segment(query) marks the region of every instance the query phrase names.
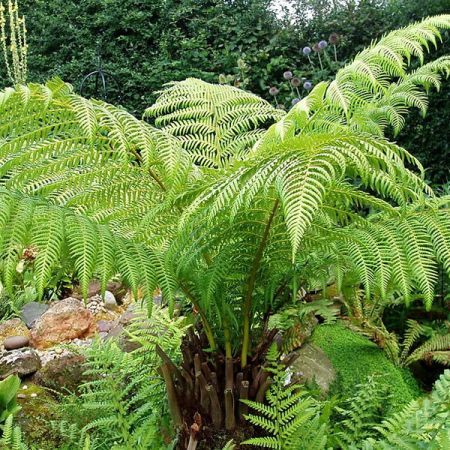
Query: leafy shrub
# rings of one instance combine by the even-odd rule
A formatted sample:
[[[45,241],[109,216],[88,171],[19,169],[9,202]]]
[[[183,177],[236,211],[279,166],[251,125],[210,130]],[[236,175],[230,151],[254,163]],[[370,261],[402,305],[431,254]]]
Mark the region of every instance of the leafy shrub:
[[[369,376],[380,374],[380,379],[388,385],[390,396],[389,403],[393,411],[397,411],[406,404],[419,396],[421,392],[415,380],[408,370],[396,367],[378,346],[364,337],[348,329],[342,323],[328,325],[322,325],[316,328],[312,337],[313,342],[321,348],[329,358],[336,370],[338,377],[337,383],[331,391],[335,393],[339,392],[346,396],[350,397],[354,394],[355,386],[365,382]]]

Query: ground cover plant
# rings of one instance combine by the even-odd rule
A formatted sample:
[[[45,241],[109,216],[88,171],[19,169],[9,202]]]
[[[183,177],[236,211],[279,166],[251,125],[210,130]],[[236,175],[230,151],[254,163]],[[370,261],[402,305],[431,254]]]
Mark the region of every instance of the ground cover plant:
[[[208,448],[254,445],[283,449],[328,448],[388,448],[394,442],[432,443],[442,449],[449,440],[448,372],[443,373],[430,399],[416,399],[421,391],[405,367],[421,359],[449,364],[448,334],[413,347],[425,330],[412,324],[400,345],[383,324],[382,314],[391,304],[420,304],[425,311],[432,309],[440,267],[448,273],[450,266],[450,223],[448,195],[437,196],[425,181],[423,166],[412,154],[386,137],[401,131],[410,107],[426,112],[428,91],[440,88],[442,79],[450,74],[450,58],[445,55],[426,63],[424,54],[439,45],[442,30],[450,28],[449,15],[435,16],[392,32],[359,53],[353,61],[338,71],[333,81],[319,83],[286,113],[255,95],[232,86],[211,84],[193,78],[169,84],[139,120],[120,107],[75,95],[71,86],[56,78],[44,84],[17,84],[0,92],[0,231],[1,281],[10,299],[30,272],[38,299],[48,298],[56,274],[67,273],[80,285],[81,296],[87,300],[91,280],[98,280],[102,293],[116,275],[146,304],[139,327],[126,332],[140,347],[126,354],[115,342],[97,342],[84,352],[86,381],[59,414],[60,448]],[[331,326],[339,338],[319,344],[339,369],[339,339],[347,346],[359,341],[347,327],[369,336],[391,356],[391,362],[379,351],[371,360],[398,381],[391,390],[367,370],[353,393],[343,365],[337,399],[326,399],[287,378],[287,370],[303,340],[286,347],[286,336],[293,324],[303,330],[317,315],[331,323],[341,317],[339,325],[319,325],[311,340],[319,343]],[[2,435],[6,445],[34,447],[9,416]],[[161,289],[165,310],[151,309],[156,288]],[[290,324],[271,327],[276,313]],[[423,423],[416,423],[411,416],[424,411]],[[415,427],[414,433],[404,435],[405,426]],[[86,411],[74,420],[74,410]],[[178,315],[187,315],[189,326]]]

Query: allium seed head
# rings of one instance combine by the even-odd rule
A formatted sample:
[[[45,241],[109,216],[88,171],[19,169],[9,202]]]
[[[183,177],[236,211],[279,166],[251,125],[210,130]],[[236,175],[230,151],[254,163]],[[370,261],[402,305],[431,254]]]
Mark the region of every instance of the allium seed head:
[[[301,80],[299,78],[295,77],[293,77],[290,81],[291,85],[294,87],[299,87],[301,83]]]
[[[320,48],[318,44],[319,43],[317,43],[313,45],[312,49],[314,52],[318,52],[322,50]]]
[[[309,91],[312,87],[312,83],[309,81],[305,81],[303,85],[303,87],[304,89]]]
[[[274,96],[278,95],[279,91],[279,89],[275,87],[270,87],[269,92],[270,95]]]
[[[338,34],[333,32],[333,33],[330,34],[329,39],[329,43],[333,45],[335,45],[339,43],[340,37]]]
[[[321,49],[325,49],[328,45],[327,41],[323,40],[322,40],[318,43],[318,47]]]
[[[310,47],[309,46],[305,46],[307,47],[304,47],[302,51],[305,56],[308,56],[311,52],[312,51]]]
[[[290,71],[285,71],[283,74],[283,76],[285,80],[289,80],[293,77],[293,73]]]
[[[291,105],[294,106],[299,102],[300,102],[301,99],[299,98],[294,98],[293,100],[292,98]]]

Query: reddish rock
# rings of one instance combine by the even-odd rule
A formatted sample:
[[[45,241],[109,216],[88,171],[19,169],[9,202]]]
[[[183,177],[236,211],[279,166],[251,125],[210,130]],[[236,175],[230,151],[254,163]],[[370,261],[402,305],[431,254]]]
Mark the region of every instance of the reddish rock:
[[[36,322],[31,332],[31,343],[33,347],[40,349],[48,348],[60,343],[68,342],[74,339],[84,339],[94,334],[96,330],[96,324],[93,316],[91,312],[85,308],[83,302],[74,298],[70,297],[53,304]]]

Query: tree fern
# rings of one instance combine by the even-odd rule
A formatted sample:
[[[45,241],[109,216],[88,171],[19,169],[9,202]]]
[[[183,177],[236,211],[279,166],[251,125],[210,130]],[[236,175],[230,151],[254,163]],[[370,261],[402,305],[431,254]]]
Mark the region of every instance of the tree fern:
[[[448,199],[437,200],[424,179],[423,168],[417,158],[383,136],[390,125],[398,132],[409,106],[426,109],[426,92],[431,86],[439,87],[442,74],[448,73],[449,57],[423,64],[423,53],[438,41],[440,30],[449,28],[450,17],[444,14],[391,33],[359,54],[353,62],[338,72],[334,83],[320,83],[285,115],[253,95],[227,86],[215,86],[193,79],[170,85],[147,113],[154,119],[155,127],[103,102],[82,99],[73,94],[70,86],[58,80],[6,89],[0,95],[0,183],[9,195],[23,198],[16,207],[11,202],[0,215],[4,263],[3,279],[10,290],[23,247],[33,242],[42,247],[38,264],[39,290],[43,290],[56,258],[67,255],[85,290],[90,276],[99,276],[104,287],[108,277],[119,271],[134,291],[143,286],[148,297],[154,285],[163,287],[165,296],[173,303],[173,290],[180,289],[193,302],[207,328],[214,329],[219,346],[225,342],[220,330],[227,323],[233,337],[243,336],[241,356],[243,366],[251,349],[250,328],[262,333],[261,321],[293,295],[286,286],[292,273],[301,274],[294,282],[306,290],[316,288],[317,277],[305,276],[320,267],[321,282],[363,286],[367,297],[402,296],[406,303],[419,292],[427,308],[431,307],[438,263],[448,269]],[[61,240],[47,227],[28,227],[38,203],[40,212],[49,207],[54,229],[64,230]],[[420,67],[410,70],[413,59]]]

